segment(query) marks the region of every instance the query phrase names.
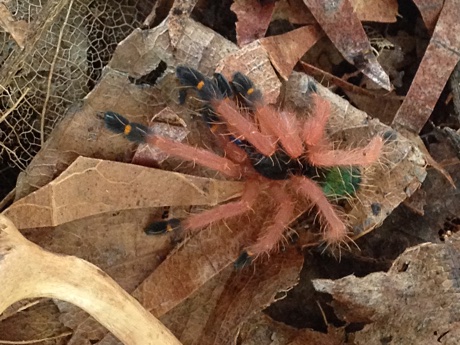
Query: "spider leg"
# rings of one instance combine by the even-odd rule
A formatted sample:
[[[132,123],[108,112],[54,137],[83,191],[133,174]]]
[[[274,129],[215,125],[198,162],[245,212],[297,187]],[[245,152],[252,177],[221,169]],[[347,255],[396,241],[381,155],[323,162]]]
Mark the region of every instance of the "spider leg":
[[[336,244],[343,241],[347,238],[347,227],[337,213],[333,205],[328,200],[319,186],[313,181],[304,176],[293,176],[291,179],[298,192],[308,198],[317,209],[320,217],[320,222],[324,228],[323,237],[324,241],[330,244]]]
[[[236,72],[233,77],[232,84],[237,92],[254,111],[261,132],[267,135],[271,135],[275,138],[280,140],[281,144],[284,148],[291,158],[298,158],[303,152],[303,144],[300,135],[298,122],[296,117],[293,113],[287,112],[278,112],[273,106],[265,105],[263,99],[261,91],[256,88],[250,78],[240,72]]]
[[[215,110],[225,121],[230,130],[235,131],[235,134],[242,136],[256,148],[262,155],[271,156],[276,150],[276,143],[277,139],[275,137],[261,133],[254,122],[251,121],[243,116],[236,107],[235,103],[228,99],[219,100],[215,99],[211,100],[211,104]]]
[[[198,148],[163,137],[150,135],[146,138],[146,142],[158,148],[164,152],[175,157],[181,158],[185,160],[192,161],[200,165],[217,171],[229,177],[238,178],[242,176],[243,172],[242,165],[235,163],[229,159],[218,155],[206,150]]]
[[[271,106],[256,106],[256,116],[261,128],[265,128],[273,135],[279,139],[281,144],[290,157],[294,158],[298,158],[304,151],[302,142],[299,131],[299,124],[296,117],[293,113],[285,111],[281,112],[276,111],[276,109]]]
[[[330,104],[325,100],[321,98],[317,95],[313,94],[315,105],[314,111],[309,119],[304,123],[303,134],[304,141],[307,147],[307,158],[310,163],[315,166],[320,167],[347,166],[351,165],[358,166],[367,166],[373,164],[379,157],[384,144],[383,139],[379,136],[374,137],[365,147],[351,150],[333,150],[328,148],[328,142],[325,136],[325,129],[330,113]]]
[[[176,69],[176,74],[179,80],[182,85],[194,87],[197,91],[200,98],[209,103],[218,115],[225,120],[227,126],[230,130],[235,132],[235,136],[242,136],[261,152],[264,155],[270,156],[276,151],[276,138],[261,133],[255,123],[243,116],[239,111],[235,103],[228,98],[231,92],[231,87],[221,74],[216,74],[214,80],[209,79],[199,72],[189,67],[179,65]]]
[[[215,141],[218,146],[224,151],[226,157],[227,157],[232,161],[239,164],[244,164],[248,161],[248,157],[246,153],[243,149],[233,142],[230,139],[226,133],[226,128],[223,132],[223,126],[219,125],[214,125],[210,127],[211,132],[215,135]]]
[[[215,222],[232,217],[242,214],[251,210],[253,205],[256,200],[260,190],[259,182],[252,180],[247,180],[245,184],[245,188],[240,200],[217,206],[209,210],[189,216],[183,223],[184,230],[194,230],[203,228]]]
[[[104,121],[107,128],[113,132],[123,134],[128,140],[139,143],[147,143],[155,146],[167,154],[186,160],[191,161],[219,172],[229,177],[240,178],[247,167],[242,164],[247,156],[242,149],[227,141],[224,147],[225,152],[229,155],[230,158],[235,158],[235,162],[230,159],[218,155],[209,151],[168,139],[163,137],[150,134],[148,127],[138,123],[131,122],[121,115],[113,112],[105,112]]]
[[[313,165],[319,167],[348,166],[352,165],[355,166],[368,166],[377,161],[380,156],[384,143],[382,138],[380,136],[376,136],[364,147],[351,150],[330,150],[323,146],[309,147],[307,151],[307,157],[309,162]]]
[[[294,203],[288,193],[284,189],[282,184],[278,183],[272,183],[270,187],[270,194],[276,202],[278,209],[273,219],[272,224],[268,226],[258,238],[256,243],[246,249],[246,252],[249,257],[256,257],[261,254],[270,252],[283,238],[283,234],[291,221],[294,210]]]
[[[305,121],[303,129],[303,137],[304,141],[307,146],[320,146],[324,145],[326,141],[325,136],[325,130],[330,114],[330,103],[313,93],[312,98],[314,102],[314,106],[313,111],[309,118]]]

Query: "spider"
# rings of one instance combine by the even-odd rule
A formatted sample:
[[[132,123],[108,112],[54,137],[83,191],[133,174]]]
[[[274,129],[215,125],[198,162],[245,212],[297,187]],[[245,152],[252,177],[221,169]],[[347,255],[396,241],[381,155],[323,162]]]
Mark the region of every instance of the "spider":
[[[383,146],[383,139],[377,135],[364,147],[351,150],[333,149],[325,134],[325,129],[330,113],[329,103],[312,92],[313,110],[307,120],[299,120],[294,113],[286,110],[279,111],[273,106],[264,103],[262,95],[249,78],[241,73],[235,73],[230,84],[222,74],[215,74],[212,80],[191,67],[179,66],[175,72],[182,86],[194,88],[198,96],[207,105],[202,115],[225,154],[220,156],[213,152],[151,134],[144,126],[130,122],[120,115],[112,112],[107,112],[104,119],[107,128],[115,132],[124,134],[128,140],[149,143],[170,155],[208,167],[228,177],[244,181],[244,189],[240,199],[226,203],[200,213],[194,214],[182,221],[174,219],[156,222],[146,229],[146,233],[157,234],[179,228],[189,231],[201,229],[213,223],[250,212],[259,194],[263,191],[276,203],[273,217],[265,228],[261,230],[256,241],[245,248],[235,263],[236,268],[242,267],[263,253],[268,253],[276,248],[293,217],[296,204],[301,200],[308,200],[311,208],[315,207],[319,218],[322,240],[328,245],[337,245],[347,240],[347,225],[338,208],[329,202],[328,196],[340,197],[353,192],[360,181],[356,168],[369,166],[378,160]],[[181,90],[179,99],[182,104],[185,100],[186,90]]]

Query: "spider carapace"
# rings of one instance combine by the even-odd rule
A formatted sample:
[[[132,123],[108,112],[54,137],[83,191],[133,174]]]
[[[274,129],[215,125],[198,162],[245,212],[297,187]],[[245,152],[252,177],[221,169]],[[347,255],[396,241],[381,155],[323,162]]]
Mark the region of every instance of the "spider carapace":
[[[180,222],[175,218],[153,223],[145,231],[149,234],[160,234],[178,228],[191,231],[203,228],[213,223],[250,212],[259,194],[263,191],[272,199],[274,206],[274,215],[260,231],[256,240],[246,246],[234,266],[240,268],[261,254],[270,252],[277,248],[291,220],[297,203],[306,201],[316,209],[321,227],[320,237],[328,245],[337,245],[347,240],[347,227],[345,218],[337,206],[329,201],[348,197],[356,191],[360,182],[360,167],[369,166],[378,160],[384,143],[380,136],[374,136],[366,146],[350,150],[334,149],[326,136],[325,130],[330,113],[329,103],[313,92],[310,96],[313,103],[312,111],[306,119],[300,120],[295,113],[286,110],[280,111],[274,106],[265,104],[261,93],[247,76],[237,71],[230,82],[221,74],[217,73],[210,79],[191,67],[179,66],[176,70],[176,75],[181,85],[195,89],[198,97],[205,103],[201,116],[213,133],[224,155],[220,156],[213,152],[151,134],[145,126],[130,122],[120,115],[112,112],[105,113],[105,127],[114,132],[124,134],[128,140],[147,143],[157,147],[169,155],[191,161],[219,172],[227,177],[244,181],[244,188],[241,198],[188,217]],[[187,88],[179,92],[179,103],[185,103]]]

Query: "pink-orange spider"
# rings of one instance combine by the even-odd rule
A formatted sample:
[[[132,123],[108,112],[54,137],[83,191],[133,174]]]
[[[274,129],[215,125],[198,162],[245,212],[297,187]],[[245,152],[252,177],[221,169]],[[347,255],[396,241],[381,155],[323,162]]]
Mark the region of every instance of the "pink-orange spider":
[[[181,84],[196,89],[200,99],[207,102],[208,106],[203,117],[216,135],[217,142],[226,154],[222,157],[213,152],[191,146],[149,133],[147,129],[135,123],[130,123],[120,115],[109,112],[105,115],[106,126],[113,131],[124,134],[129,139],[134,137],[138,141],[144,141],[160,149],[169,155],[193,162],[212,169],[230,178],[238,179],[245,182],[244,190],[239,200],[226,203],[200,213],[193,214],[180,223],[182,228],[189,231],[201,229],[213,223],[251,211],[258,196],[263,189],[276,204],[276,211],[268,226],[261,230],[256,241],[245,248],[237,262],[244,265],[258,255],[272,251],[283,238],[284,233],[293,217],[296,203],[302,200],[308,200],[311,206],[316,208],[322,229],[321,236],[327,245],[335,245],[347,240],[347,227],[336,207],[330,203],[319,184],[312,179],[316,174],[316,169],[335,167],[368,166],[378,160],[384,143],[380,136],[375,136],[365,147],[352,150],[341,150],[333,149],[325,134],[325,129],[330,113],[329,103],[313,93],[312,98],[314,105],[310,117],[302,121],[298,119],[294,113],[287,111],[279,111],[273,106],[264,104],[261,94],[247,77],[240,73],[235,73],[231,86],[222,75],[218,74],[211,80],[190,67],[180,66],[176,68],[176,74]],[[175,220],[154,223],[146,232],[160,233],[180,224]],[[242,110],[231,97],[234,92],[248,105],[250,110]],[[181,100],[186,99],[181,93]]]

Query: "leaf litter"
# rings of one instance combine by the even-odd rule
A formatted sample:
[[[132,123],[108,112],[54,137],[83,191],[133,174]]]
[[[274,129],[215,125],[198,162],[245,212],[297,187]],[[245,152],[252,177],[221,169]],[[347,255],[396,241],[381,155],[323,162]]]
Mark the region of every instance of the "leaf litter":
[[[35,193],[19,201],[8,211],[19,227],[36,243],[52,251],[79,256],[97,264],[140,300],[143,305],[166,323],[184,343],[232,343],[251,322],[271,322],[261,310],[281,297],[276,293],[289,290],[295,284],[303,263],[302,244],[312,240],[297,228],[300,238],[296,244],[286,245],[283,251],[243,272],[234,272],[230,266],[254,228],[263,226],[266,211],[260,206],[259,219],[229,221],[202,231],[171,251],[178,240],[172,235],[161,237],[147,237],[139,230],[161,214],[161,206],[215,205],[217,199],[202,201],[196,196],[160,189],[188,179],[215,186],[222,201],[238,195],[241,187],[238,183],[223,181],[209,171],[167,159],[159,164],[162,168],[175,168],[184,173],[204,177],[200,179],[178,173],[159,171],[164,180],[148,168],[81,158],[76,159],[79,155],[130,162],[136,153],[125,140],[103,130],[99,114],[107,110],[119,112],[131,120],[146,124],[168,106],[170,114],[178,114],[185,122],[175,135],[182,138],[185,132],[190,132],[187,142],[212,147],[212,138],[198,125],[194,114],[187,113],[175,103],[178,91],[172,73],[174,66],[185,64],[195,67],[209,75],[215,70],[223,71],[226,76],[237,70],[247,73],[273,103],[282,93],[273,65],[283,79],[287,79],[302,54],[300,50],[292,53],[293,61],[287,61],[277,47],[287,40],[300,40],[302,36],[281,35],[264,38],[259,42],[253,39],[240,49],[210,29],[195,22],[186,15],[180,21],[180,29],[171,34],[172,27],[167,20],[152,29],[135,31],[120,44],[98,85],[81,104],[72,109],[24,175],[19,195],[24,196],[37,189]],[[360,237],[374,229],[403,201],[414,193],[425,177],[425,158],[413,143],[400,134],[389,135],[390,129],[353,108],[344,100],[319,86],[319,93],[332,103],[333,117],[329,131],[332,137],[346,147],[376,133],[386,134],[391,137],[381,165],[366,173],[373,187],[359,196],[359,201],[350,205],[349,214],[353,215],[355,236]],[[100,344],[116,344],[116,340],[91,319],[63,303],[59,303],[64,321],[74,332],[69,344],[98,340]],[[80,191],[87,190],[94,196],[117,195],[116,190],[123,190],[123,198],[103,200],[101,208],[91,206],[88,194],[79,201],[89,205],[69,212],[72,205],[78,205],[78,197],[72,197],[72,185]],[[107,176],[116,177],[118,182],[111,191],[101,182],[78,176],[103,166],[112,164],[114,170],[107,170]],[[49,212],[59,187],[69,198],[65,213]],[[289,78],[288,87],[298,91],[300,98],[293,103],[302,102],[301,88],[305,83],[305,76],[294,73]],[[28,206],[40,209],[42,215],[24,219]],[[288,332],[291,344],[305,337],[293,329]],[[178,124],[165,120],[162,132],[166,133]],[[139,185],[128,184],[136,174],[143,174]],[[325,344],[337,342],[338,338],[317,340]],[[231,186],[229,196],[220,193],[224,186]],[[161,195],[162,201],[151,199],[151,195]],[[70,170],[83,163],[81,172]],[[310,28],[297,31],[303,34],[311,32]],[[254,300],[253,304],[247,305],[244,300]],[[380,211],[372,212],[377,203]],[[68,170],[54,178],[69,166]]]

